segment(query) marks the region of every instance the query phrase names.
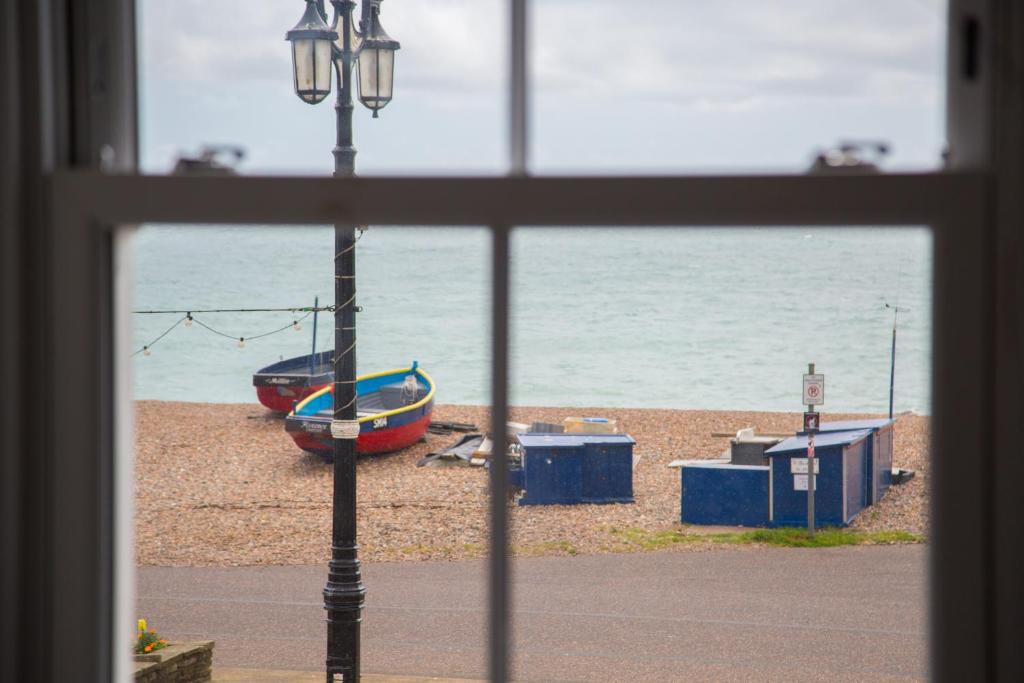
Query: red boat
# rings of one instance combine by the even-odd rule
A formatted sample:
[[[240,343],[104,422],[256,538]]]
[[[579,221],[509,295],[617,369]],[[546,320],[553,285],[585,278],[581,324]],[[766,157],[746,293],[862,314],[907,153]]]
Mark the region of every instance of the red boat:
[[[280,361],[262,369],[253,375],[253,384],[256,388],[259,402],[271,410],[283,414],[289,413],[296,404],[333,382],[333,351],[320,352]]]
[[[360,454],[384,453],[399,450],[415,443],[423,437],[429,426],[434,405],[435,385],[431,377],[414,362],[413,366],[357,377],[357,417],[360,427],[356,450]],[[328,385],[297,404],[285,421],[286,430],[301,449],[326,457],[332,457],[333,442],[329,431],[333,415],[333,385]]]

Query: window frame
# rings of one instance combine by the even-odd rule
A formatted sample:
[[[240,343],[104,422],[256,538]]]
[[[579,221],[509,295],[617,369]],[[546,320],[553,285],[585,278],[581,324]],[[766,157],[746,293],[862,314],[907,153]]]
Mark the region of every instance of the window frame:
[[[983,276],[991,238],[986,212],[987,175],[973,172],[843,177],[759,176],[608,178],[309,178],[235,177],[221,178],[109,175],[92,171],[63,171],[53,175],[54,221],[64,236],[55,249],[53,291],[60,291],[64,315],[54,316],[56,338],[73,336],[76,329],[97,328],[100,357],[107,358],[120,394],[118,414],[129,416],[126,322],[112,328],[116,307],[95,319],[90,303],[111,287],[107,278],[114,263],[123,263],[125,254],[108,246],[127,246],[126,236],[137,223],[302,225],[347,222],[377,225],[411,225],[426,231],[435,226],[490,226],[492,233],[492,408],[495,416],[508,414],[509,227],[665,226],[686,228],[809,226],[840,230],[853,226],[931,228],[934,243],[933,388],[933,509],[935,521],[931,548],[932,642],[958,642],[957,662],[968,663],[987,650],[979,628],[985,617],[985,516],[981,502],[988,497],[992,482],[979,461],[974,469],[958,466],[961,452],[986,452],[991,444],[982,427],[991,368],[985,355],[990,307],[984,304],[991,282]],[[491,632],[489,636],[492,680],[506,680],[511,650],[508,625],[510,600],[507,519],[502,482],[507,479],[507,462],[499,457],[492,482],[490,570]],[[55,440],[57,453],[70,452],[93,416],[73,409],[93,395],[86,366],[73,357],[58,358],[61,403],[55,408],[67,421]],[[131,432],[124,418],[114,428],[116,448],[100,454],[101,479],[130,471]],[[67,462],[55,473],[58,499],[71,501],[88,494],[79,484],[94,475],[89,462]],[[131,538],[123,520],[132,519],[130,493],[123,473],[121,495],[105,524],[121,523],[117,539]],[[75,530],[77,504],[56,509],[58,529],[68,531],[59,548],[86,537]],[[943,648],[932,647],[933,667],[951,670]],[[119,547],[120,565],[130,567],[130,548]],[[115,279],[122,297],[127,290],[125,270]],[[89,270],[88,253],[100,255]],[[950,500],[974,503],[950,507]],[[68,281],[80,283],[69,292]]]
[[[20,570],[40,573],[23,581],[39,599],[45,616],[24,619],[44,644],[70,632],[86,639],[73,655],[56,653],[45,672],[50,680],[125,680],[128,658],[116,655],[130,628],[131,573],[131,449],[127,317],[131,224],[146,222],[293,224],[341,220],[372,224],[489,225],[493,232],[493,404],[497,416],[507,411],[509,248],[510,226],[578,225],[767,226],[930,226],[934,240],[932,541],[930,546],[931,670],[939,680],[1018,679],[1022,660],[1016,652],[1022,602],[1018,572],[1021,562],[1020,514],[1012,509],[1013,485],[1022,482],[1019,460],[1012,460],[1006,430],[1022,404],[996,372],[1019,347],[998,323],[998,305],[1016,301],[1000,260],[1004,248],[1016,248],[1022,211],[1006,198],[1019,189],[1020,163],[999,155],[997,140],[1019,141],[1022,124],[1007,105],[1001,115],[996,96],[1012,102],[1023,90],[1012,69],[995,70],[996,54],[1021,65],[1022,9],[1010,0],[950,0],[948,118],[953,173],[835,177],[774,176],[526,178],[526,1],[511,0],[511,170],[507,178],[182,178],[103,174],[104,142],[116,153],[134,153],[134,73],[128,61],[93,59],[113,44],[116,52],[133,42],[131,0],[99,0],[65,25],[51,17],[63,3],[42,3],[38,15],[22,22],[38,32],[28,42],[24,79],[55,77],[57,116],[41,102],[42,116],[21,125],[47,139],[39,155],[68,150],[31,167],[45,178],[41,204],[49,208],[29,246],[44,266],[37,295],[44,309],[31,333],[52,363],[44,372],[57,424],[45,425],[37,483],[42,499],[23,502],[40,516],[24,522],[25,534],[42,528],[46,536],[23,543],[44,566],[25,561]],[[492,495],[491,611],[489,644],[491,680],[507,680],[509,647],[507,520],[501,498]],[[978,74],[968,79],[959,68],[968,50],[980,50]],[[982,49],[965,38],[969,20],[981,27]],[[1009,270],[1024,259],[1011,249]],[[81,60],[67,60],[70,43]],[[97,98],[96,79],[107,86]],[[978,455],[963,466],[964,454]],[[70,131],[66,140],[52,130]]]

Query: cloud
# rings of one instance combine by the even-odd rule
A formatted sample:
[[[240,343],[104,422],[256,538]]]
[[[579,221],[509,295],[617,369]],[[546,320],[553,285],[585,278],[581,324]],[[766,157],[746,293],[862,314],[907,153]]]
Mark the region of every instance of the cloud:
[[[290,53],[284,36],[301,15],[301,4],[289,2],[213,2],[206,0],[143,0],[139,4],[139,51],[142,68],[149,79],[163,79],[209,83],[288,78],[291,72]]]
[[[802,98],[844,98],[922,101],[935,98],[941,83],[942,3],[935,0],[729,0],[648,0],[639,4],[608,0],[534,0],[531,6],[532,85],[538,98],[631,98],[638,103],[668,101],[687,108],[736,110]],[[140,12],[142,62],[148,78],[206,83],[279,80],[291,74],[290,56],[283,35],[301,16],[302,2],[274,0],[228,3],[205,0],[143,0]],[[399,87],[455,104],[476,98],[504,98],[507,71],[507,0],[386,0],[381,18],[389,33],[402,43],[396,76]]]
[[[775,0],[771,2],[720,0],[713,2],[650,0],[629,12],[618,2],[562,0],[538,4],[534,20],[536,26],[534,72],[540,98],[547,92],[568,95],[626,97],[707,106],[714,102],[728,108],[753,101],[829,97],[920,98],[937,89],[941,76],[942,15],[909,0],[850,3],[833,0]]]
[[[290,50],[284,36],[303,13],[302,1],[252,0],[241,4],[200,0],[143,0],[140,4],[140,53],[144,70],[151,78],[208,83],[235,81],[276,81],[291,74]],[[504,0],[439,0],[411,2],[392,0],[383,4],[382,25],[402,44],[397,69],[405,88],[433,89],[440,97],[484,90],[499,90],[505,49]]]

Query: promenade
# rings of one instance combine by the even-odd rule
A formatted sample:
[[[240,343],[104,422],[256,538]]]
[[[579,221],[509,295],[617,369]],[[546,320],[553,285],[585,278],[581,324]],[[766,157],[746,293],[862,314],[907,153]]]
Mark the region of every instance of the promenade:
[[[798,549],[742,548],[709,552],[617,554],[526,558],[514,560],[514,678],[521,681],[872,681],[919,680],[927,677],[927,546],[920,545]],[[215,639],[214,668],[231,669],[232,680],[245,680],[245,669],[253,669],[251,680],[260,680],[258,670],[317,671],[324,661],[324,614],[321,597],[325,566],[259,567],[142,567],[137,572],[137,611],[171,639]],[[368,596],[363,625],[363,671],[377,674],[482,679],[486,674],[486,564],[478,559],[453,562],[368,563],[363,569]]]

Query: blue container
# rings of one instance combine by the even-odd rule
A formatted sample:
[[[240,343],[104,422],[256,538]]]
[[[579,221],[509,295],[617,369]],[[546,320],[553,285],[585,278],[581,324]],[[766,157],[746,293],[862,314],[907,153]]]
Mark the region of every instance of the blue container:
[[[816,526],[845,526],[868,505],[867,492],[868,445],[872,432],[868,428],[860,430],[820,433],[815,436],[815,459],[819,461],[815,492],[815,514]],[[771,486],[770,493],[771,524],[775,526],[807,526],[807,491],[798,487],[801,478],[792,472],[792,459],[807,457],[807,436],[800,435],[788,439],[768,450]]]
[[[865,483],[867,488],[866,497],[870,505],[880,501],[891,484],[894,430],[895,422],[886,418],[822,422],[819,433],[867,429],[871,429],[872,435],[868,443],[868,468]],[[799,432],[800,436],[806,432]]]
[[[682,523],[736,526],[764,526],[768,524],[770,515],[769,490],[769,467],[688,461],[681,465],[681,519]]]
[[[517,434],[516,437],[523,448],[522,463],[522,487],[526,490],[518,504],[634,503],[632,485],[632,451],[635,441],[627,435],[619,434],[592,435],[578,434],[540,433],[536,434]]]

